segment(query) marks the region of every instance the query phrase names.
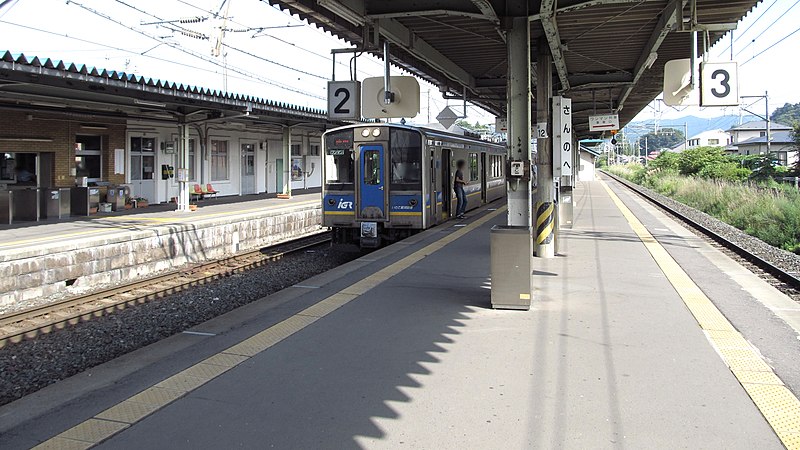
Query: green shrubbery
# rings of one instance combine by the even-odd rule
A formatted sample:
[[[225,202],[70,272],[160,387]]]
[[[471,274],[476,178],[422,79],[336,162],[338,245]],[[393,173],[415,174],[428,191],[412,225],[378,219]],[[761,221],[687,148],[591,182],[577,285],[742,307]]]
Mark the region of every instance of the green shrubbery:
[[[751,173],[756,173],[763,162],[754,157],[742,162],[710,151],[692,153],[684,160],[681,154],[664,153],[646,168],[638,164],[610,166],[608,171],[714,216],[774,246],[800,254],[800,193],[792,186],[777,183],[771,179],[764,181],[745,181]],[[692,172],[693,176],[685,176],[686,171]],[[716,161],[716,163],[703,164],[703,162]]]

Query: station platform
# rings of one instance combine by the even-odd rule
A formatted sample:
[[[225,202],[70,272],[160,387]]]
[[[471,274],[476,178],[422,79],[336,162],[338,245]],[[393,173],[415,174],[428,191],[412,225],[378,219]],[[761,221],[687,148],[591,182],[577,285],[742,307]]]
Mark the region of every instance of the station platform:
[[[798,304],[612,182],[585,182],[576,188],[574,228],[561,231],[560,257],[534,260],[534,307],[529,311],[492,310],[490,305],[489,228],[506,221],[503,205],[492,205],[472,213],[467,221],[447,223],[311,279],[0,408],[0,448],[33,448],[292,448],[659,448],[780,449],[800,446],[798,425]]]
[[[319,231],[321,219],[321,198],[318,191],[296,195],[289,199],[262,196],[232,197],[203,201],[195,212],[175,212],[175,205],[158,205],[136,210],[64,221],[35,222],[3,227],[0,231],[0,266],[4,276],[0,278],[0,308],[38,298],[70,291],[78,292],[104,284],[125,282],[163,270],[176,268],[190,262],[200,262]]]

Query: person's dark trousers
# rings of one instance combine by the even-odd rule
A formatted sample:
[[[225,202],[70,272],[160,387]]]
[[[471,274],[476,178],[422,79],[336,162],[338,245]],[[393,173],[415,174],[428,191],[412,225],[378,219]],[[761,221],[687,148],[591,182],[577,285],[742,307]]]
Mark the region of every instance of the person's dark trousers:
[[[467,204],[467,197],[463,186],[459,185],[454,188],[456,194],[457,200],[456,217],[464,214],[466,210]]]

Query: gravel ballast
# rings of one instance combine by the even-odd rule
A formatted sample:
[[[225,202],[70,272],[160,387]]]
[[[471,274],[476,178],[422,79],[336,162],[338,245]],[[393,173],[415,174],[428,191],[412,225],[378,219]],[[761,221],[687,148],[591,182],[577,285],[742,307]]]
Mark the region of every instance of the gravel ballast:
[[[291,254],[258,268],[218,280],[160,299],[156,300],[15,344],[9,344],[0,350],[0,405],[6,404],[58,381],[132,351],[180,332],[198,324],[338,266],[359,257],[359,253],[339,250],[324,243],[312,250]]]

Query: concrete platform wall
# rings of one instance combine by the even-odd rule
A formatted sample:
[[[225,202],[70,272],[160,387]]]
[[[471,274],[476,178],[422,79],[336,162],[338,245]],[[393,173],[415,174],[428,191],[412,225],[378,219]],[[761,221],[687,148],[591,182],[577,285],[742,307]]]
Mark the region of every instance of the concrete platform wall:
[[[104,236],[69,240],[68,236],[63,243],[0,253],[0,306],[59,293],[76,294],[109,285],[127,282],[162,271],[178,268],[187,264],[202,262],[304,236],[320,231],[321,210],[319,205],[300,205],[291,207],[231,217],[221,217],[196,223],[182,223],[148,226],[138,222],[130,226],[143,229],[111,234]]]

